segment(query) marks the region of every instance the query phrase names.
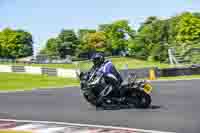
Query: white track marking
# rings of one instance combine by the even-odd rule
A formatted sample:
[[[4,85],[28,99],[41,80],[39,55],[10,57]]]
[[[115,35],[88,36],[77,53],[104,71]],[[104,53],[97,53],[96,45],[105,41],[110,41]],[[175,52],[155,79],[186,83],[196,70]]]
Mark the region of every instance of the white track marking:
[[[0,124],[0,128],[8,127],[12,125],[13,124],[7,123],[5,124]]]
[[[11,91],[13,90],[9,91],[0,91],[0,93],[10,93],[25,92],[32,92],[41,91],[42,92],[43,91],[48,92],[46,91],[51,91],[55,90],[55,88],[65,89],[66,88],[71,87],[69,88],[73,87],[71,88],[76,87],[81,87],[78,85],[71,86],[67,85],[68,86],[58,87],[49,87],[39,88],[25,89],[18,89]]]
[[[65,129],[67,127],[55,127],[53,128],[39,129],[35,132],[38,133],[55,133],[56,131],[60,131]]]
[[[10,129],[17,130],[22,130],[31,129],[35,129],[40,128],[45,126],[46,125],[38,124],[24,124],[26,125],[18,126]]]
[[[59,125],[72,126],[87,127],[102,128],[106,128],[120,130],[126,130],[138,132],[149,133],[176,133],[174,132],[169,132],[161,131],[151,130],[137,129],[133,128],[119,127],[110,126],[100,125],[93,125],[87,124],[71,123],[62,122],[46,121],[37,121],[27,120],[23,120],[7,119],[0,119],[0,121],[11,122],[21,122],[25,123],[23,122],[32,123],[47,124],[55,124]]]

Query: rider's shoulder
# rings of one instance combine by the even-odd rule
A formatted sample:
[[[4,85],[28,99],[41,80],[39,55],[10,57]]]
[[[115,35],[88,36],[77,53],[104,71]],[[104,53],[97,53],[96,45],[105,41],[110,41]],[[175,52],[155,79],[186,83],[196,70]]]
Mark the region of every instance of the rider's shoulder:
[[[111,63],[113,62],[110,60],[106,60],[105,59],[104,64]]]

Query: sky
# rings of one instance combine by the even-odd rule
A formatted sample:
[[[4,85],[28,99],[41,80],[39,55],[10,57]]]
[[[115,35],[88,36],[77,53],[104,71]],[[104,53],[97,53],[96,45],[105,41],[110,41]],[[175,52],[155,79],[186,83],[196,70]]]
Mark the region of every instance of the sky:
[[[31,33],[32,33],[34,41],[34,50],[37,52],[39,48],[45,45],[45,42],[49,39],[47,38],[56,37],[63,28],[68,29],[72,29],[76,30],[83,28],[96,28],[100,24],[110,23],[116,20],[121,19],[125,19],[129,20],[131,26],[136,30],[142,22],[149,16],[156,16],[164,18],[168,17],[173,16],[184,11],[200,12],[200,0],[0,0],[0,30],[4,29],[5,27],[9,27],[15,29],[23,29]]]

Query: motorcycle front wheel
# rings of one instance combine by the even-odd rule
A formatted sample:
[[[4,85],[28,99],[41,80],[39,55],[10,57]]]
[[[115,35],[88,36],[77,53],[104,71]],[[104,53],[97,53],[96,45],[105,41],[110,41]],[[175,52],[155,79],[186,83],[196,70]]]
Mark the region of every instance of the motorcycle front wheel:
[[[96,96],[92,95],[93,94],[83,93],[83,96],[86,101],[93,106],[98,107],[99,107],[103,104],[99,102],[97,102],[97,100]]]
[[[136,108],[148,108],[151,104],[151,100],[152,102],[151,97],[151,96],[143,91],[138,91],[133,95],[135,95],[132,100],[134,100],[134,104]]]

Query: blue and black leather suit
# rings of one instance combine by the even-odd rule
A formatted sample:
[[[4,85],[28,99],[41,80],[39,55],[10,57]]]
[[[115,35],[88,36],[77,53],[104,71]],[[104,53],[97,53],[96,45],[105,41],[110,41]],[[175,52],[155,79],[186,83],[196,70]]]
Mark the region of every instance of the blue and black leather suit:
[[[115,90],[113,91],[119,91],[117,92],[121,93],[121,90],[118,89],[120,89],[119,87],[123,81],[121,76],[120,74],[112,63],[113,62],[106,60],[108,61],[103,61],[105,62],[101,63],[101,65],[97,66],[94,65],[89,72],[90,73],[91,73],[96,70],[99,71],[104,74],[105,79],[108,84],[108,86],[113,86],[111,87]]]

